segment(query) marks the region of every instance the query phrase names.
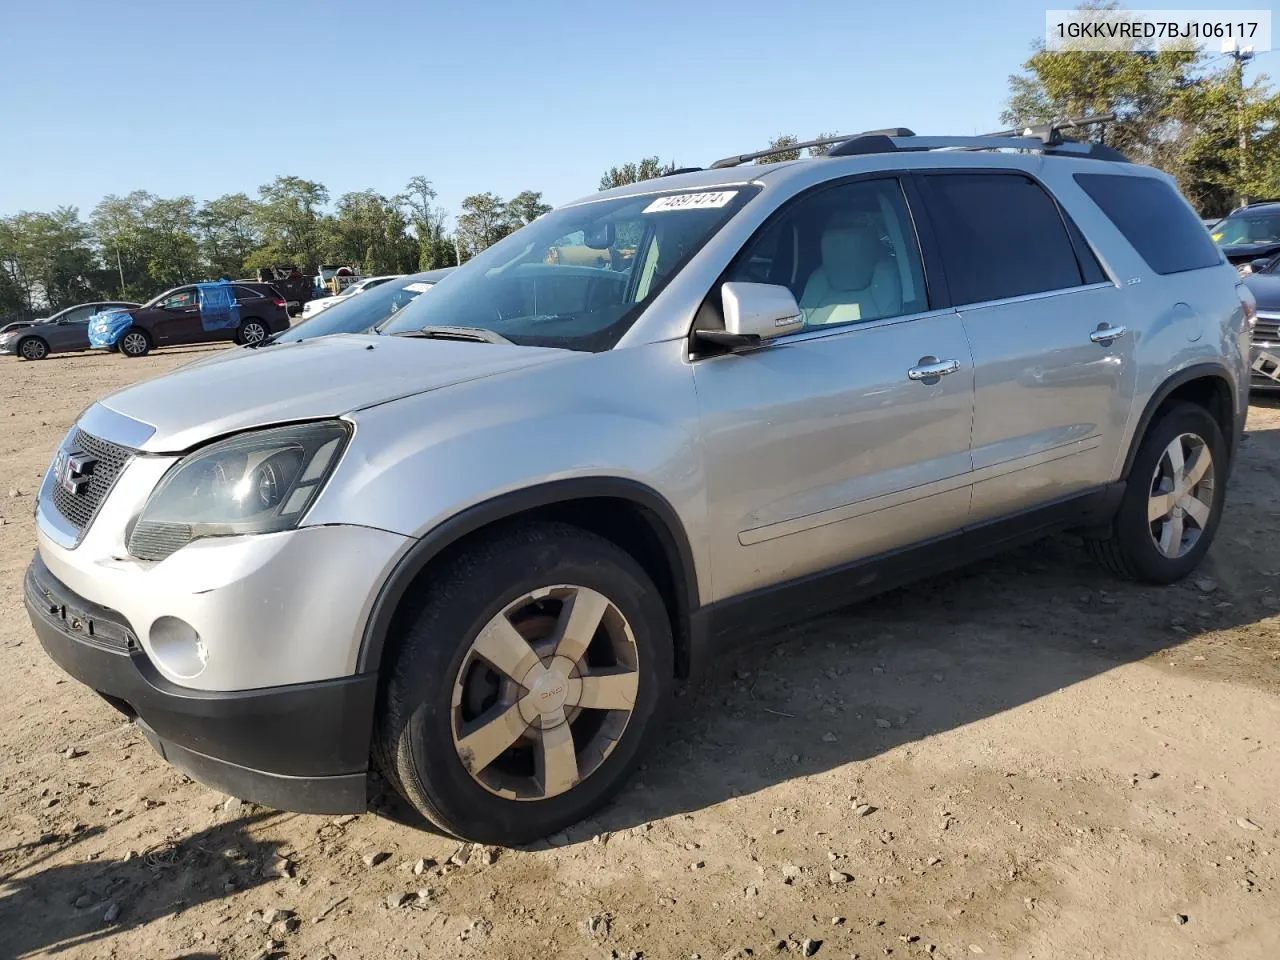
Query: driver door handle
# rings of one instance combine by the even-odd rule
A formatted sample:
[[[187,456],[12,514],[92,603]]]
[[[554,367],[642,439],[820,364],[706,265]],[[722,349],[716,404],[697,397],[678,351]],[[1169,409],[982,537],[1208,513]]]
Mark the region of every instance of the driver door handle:
[[[960,368],[959,362],[954,359],[938,360],[931,357],[923,357],[917,365],[910,368],[907,372],[908,379],[915,381],[924,381],[931,380],[957,372]]]
[[[1093,343],[1106,345],[1126,335],[1128,330],[1122,326],[1118,326],[1100,325],[1097,329],[1090,334],[1090,339]]]

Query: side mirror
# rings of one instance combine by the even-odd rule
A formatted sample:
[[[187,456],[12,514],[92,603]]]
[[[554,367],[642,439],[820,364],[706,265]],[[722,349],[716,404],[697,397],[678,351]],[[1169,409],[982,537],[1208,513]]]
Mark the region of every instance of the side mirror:
[[[1270,264],[1273,258],[1269,257],[1264,257],[1250,261],[1250,267],[1254,273],[1258,273],[1264,271]]]
[[[725,282],[721,288],[722,309],[724,318],[724,330],[699,330],[695,332],[698,338],[734,352],[741,352],[757,348],[769,340],[802,330],[804,326],[803,315],[791,291],[786,286],[747,282]]]

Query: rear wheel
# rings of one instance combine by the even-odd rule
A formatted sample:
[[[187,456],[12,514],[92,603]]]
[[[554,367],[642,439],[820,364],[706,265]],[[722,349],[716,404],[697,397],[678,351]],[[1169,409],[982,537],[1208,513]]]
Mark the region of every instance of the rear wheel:
[[[630,556],[606,540],[568,525],[547,523],[518,528],[479,543],[430,580],[430,596],[405,627],[383,691],[377,748],[379,765],[406,798],[437,826],[464,839],[490,843],[521,844],[557,831],[589,815],[622,787],[666,702],[673,670],[672,638],[666,610],[651,580]]]
[[[260,342],[266,338],[269,332],[266,326],[262,321],[255,318],[251,318],[244,321],[240,326],[237,332],[237,342],[243,345],[252,345]]]
[[[152,349],[151,337],[144,330],[134,327],[128,328],[118,342],[119,351],[125,356],[130,358],[144,356]]]
[[[40,360],[46,358],[49,352],[48,342],[37,336],[31,336],[22,340],[18,346],[18,353],[25,360]]]
[[[1209,549],[1220,520],[1225,494],[1227,448],[1217,421],[1202,407],[1184,403],[1172,406],[1148,431],[1134,460],[1119,511],[1113,521],[1110,537],[1086,540],[1090,552],[1105,568],[1118,575],[1148,583],[1167,584],[1182,579],[1197,567]]]

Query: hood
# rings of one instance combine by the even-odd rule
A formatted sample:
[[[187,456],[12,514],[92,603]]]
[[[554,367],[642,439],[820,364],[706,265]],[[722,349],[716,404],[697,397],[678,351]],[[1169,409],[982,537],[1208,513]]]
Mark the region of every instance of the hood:
[[[1245,284],[1255,296],[1258,310],[1271,313],[1280,312],[1280,276],[1271,274],[1252,274],[1245,277]]]
[[[140,449],[150,452],[178,452],[213,438],[246,429],[293,421],[337,416],[382,403],[460,383],[575,356],[567,350],[484,343],[340,334],[301,342],[254,349],[233,349],[114,394],[101,401],[104,407],[156,428]]]

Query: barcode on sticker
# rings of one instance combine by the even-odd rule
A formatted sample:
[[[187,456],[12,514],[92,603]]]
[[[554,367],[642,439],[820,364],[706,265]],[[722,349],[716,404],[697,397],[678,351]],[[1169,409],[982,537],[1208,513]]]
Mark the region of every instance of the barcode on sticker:
[[[737,191],[716,191],[673,195],[661,197],[650,203],[642,212],[647,213],[677,210],[720,208],[729,203],[736,195]]]

